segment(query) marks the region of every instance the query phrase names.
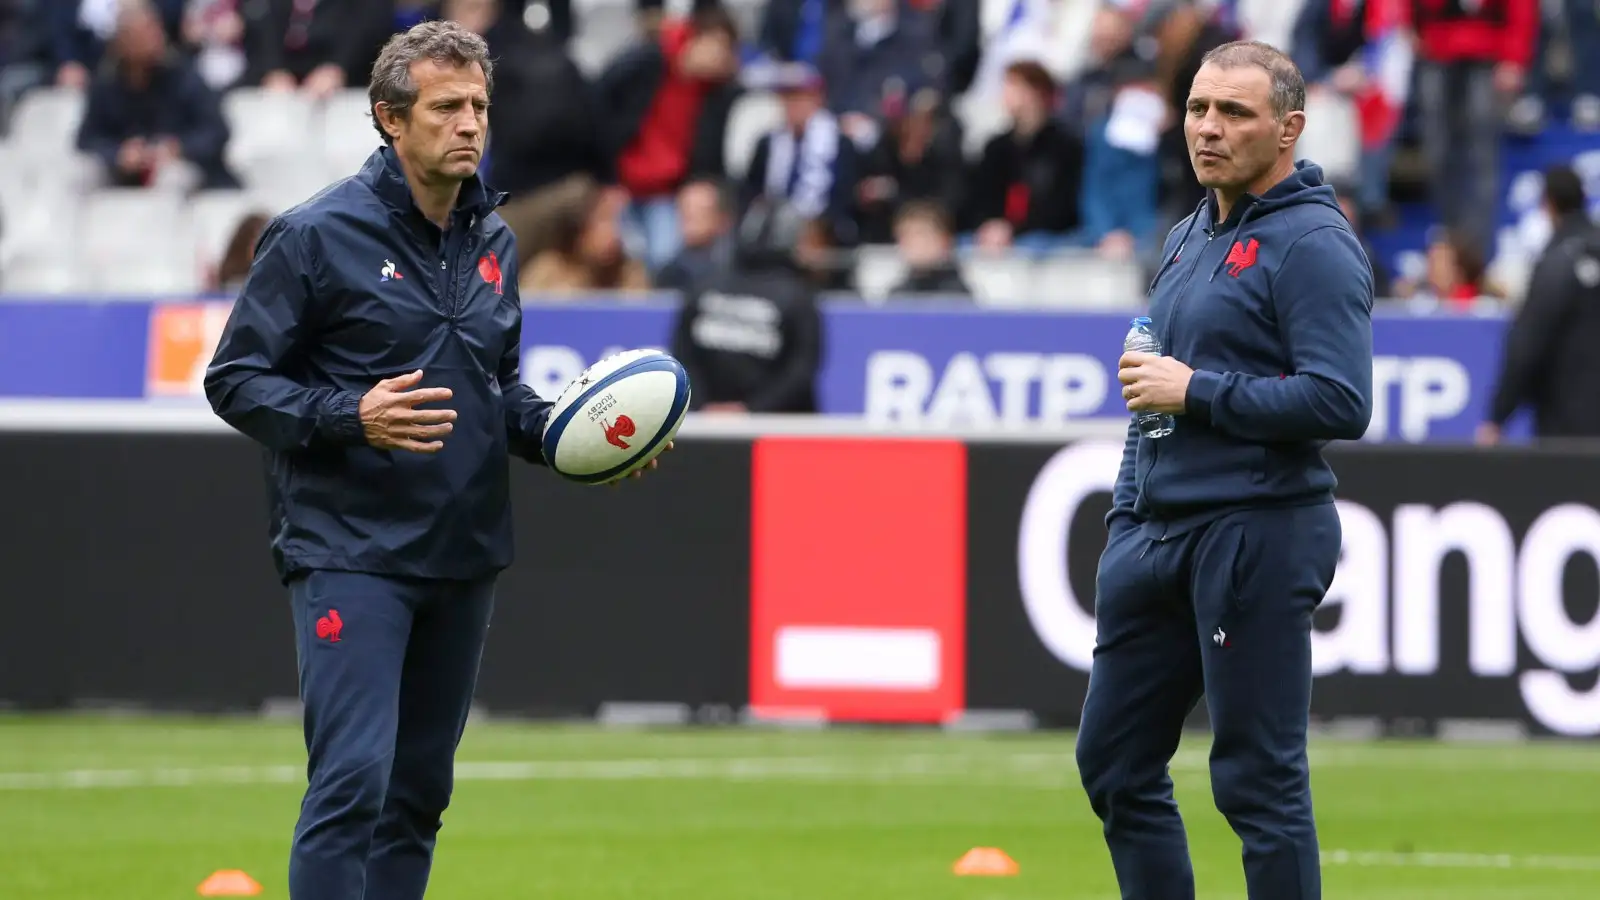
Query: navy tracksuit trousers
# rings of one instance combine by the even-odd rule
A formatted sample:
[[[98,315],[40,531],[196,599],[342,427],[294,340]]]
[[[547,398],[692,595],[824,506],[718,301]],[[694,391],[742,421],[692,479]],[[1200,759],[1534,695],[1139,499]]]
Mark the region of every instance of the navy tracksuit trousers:
[[[1321,896],[1319,850],[1313,814],[1306,744],[1311,688],[1311,619],[1332,581],[1341,548],[1341,528],[1334,504],[1237,512],[1180,535],[1155,540],[1138,528],[1122,530],[1107,543],[1096,579],[1097,641],[1076,751],[1081,778],[1103,830],[1124,900],[1194,900],[1195,888],[1186,840],[1167,767],[1177,748],[1184,722],[1204,693],[1214,736],[1209,762],[1214,802],[1243,843],[1243,862],[1250,900],[1317,900]]]
[[[315,571],[290,581],[297,644],[309,781],[294,835],[289,870],[291,900],[419,900],[425,895],[437,831],[452,792],[454,756],[470,707],[493,603],[493,579],[450,581],[390,578],[351,572]]]

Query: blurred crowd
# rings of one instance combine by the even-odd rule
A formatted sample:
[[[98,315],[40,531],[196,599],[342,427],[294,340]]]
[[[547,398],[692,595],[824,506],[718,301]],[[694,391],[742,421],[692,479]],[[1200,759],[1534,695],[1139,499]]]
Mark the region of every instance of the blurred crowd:
[[[1376,256],[1380,293],[1463,305],[1508,291],[1490,276],[1502,187],[1496,148],[1503,133],[1548,125],[1600,130],[1600,4],[1575,0],[1199,0],[326,0],[0,0],[0,95],[11,109],[33,89],[53,85],[87,92],[76,147],[97,162],[99,185],[204,190],[237,186],[221,97],[240,88],[326,97],[365,84],[372,60],[388,35],[426,17],[449,17],[485,36],[498,62],[486,176],[514,199],[501,212],[520,237],[522,289],[542,296],[684,288],[728,260],[731,231],[751,202],[774,197],[804,212],[810,224],[798,249],[819,289],[858,289],[854,250],[877,245],[897,247],[896,293],[971,294],[960,260],[987,254],[1071,254],[1123,265],[1145,265],[1167,230],[1202,198],[1184,151],[1180,108],[1204,51],[1243,36],[1289,48],[1310,82],[1310,124],[1301,152],[1325,166],[1361,230],[1391,226],[1396,199],[1431,198],[1441,227],[1421,272],[1391,274]],[[238,282],[260,216],[245,218],[213,278],[217,288]],[[596,57],[585,20],[599,9],[625,7],[624,31]]]

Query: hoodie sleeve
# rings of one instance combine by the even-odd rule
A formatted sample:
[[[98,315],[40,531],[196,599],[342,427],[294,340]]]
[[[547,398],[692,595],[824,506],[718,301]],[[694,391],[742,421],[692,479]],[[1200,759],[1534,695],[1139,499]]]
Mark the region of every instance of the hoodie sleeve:
[[[360,395],[354,392],[302,386],[285,373],[286,364],[297,355],[309,335],[308,317],[314,301],[314,269],[303,234],[280,218],[272,221],[264,231],[246,281],[232,309],[204,379],[204,392],[217,415],[237,430],[274,451],[307,449],[319,443],[347,446],[365,445],[366,440],[359,414]]]
[[[1242,440],[1268,442],[1356,440],[1366,432],[1371,418],[1373,358],[1371,316],[1373,297],[1371,269],[1358,242],[1348,229],[1327,225],[1308,232],[1289,247],[1270,288],[1290,363],[1290,371],[1278,376],[1257,376],[1231,372],[1195,371],[1188,386],[1185,414],[1207,422],[1220,432]]]

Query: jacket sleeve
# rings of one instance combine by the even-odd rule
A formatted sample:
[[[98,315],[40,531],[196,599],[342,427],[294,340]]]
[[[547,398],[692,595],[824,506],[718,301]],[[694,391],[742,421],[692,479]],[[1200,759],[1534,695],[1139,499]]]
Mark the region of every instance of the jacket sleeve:
[[[309,339],[309,318],[314,301],[314,269],[303,234],[280,219],[274,219],[263,233],[247,279],[234,305],[204,379],[205,394],[216,414],[237,430],[275,451],[307,449],[319,444],[359,447],[367,443],[359,414],[360,394],[328,388],[309,388],[293,380],[284,369]]]
[[[750,413],[796,411],[813,391],[820,363],[822,334],[820,312],[813,297],[805,297],[792,304],[785,321],[786,329],[783,339],[787,348],[784,365],[775,375],[747,398],[746,407]]]
[[[1553,346],[1569,310],[1574,293],[1569,279],[1571,258],[1557,247],[1535,266],[1523,302],[1507,332],[1501,370],[1488,413],[1488,422],[1502,426],[1519,407],[1533,398],[1538,382],[1548,370],[1548,349]]]
[[[1363,437],[1371,418],[1373,359],[1371,316],[1373,301],[1371,271],[1359,243],[1347,229],[1322,225],[1292,243],[1274,277],[1271,291],[1291,370],[1278,376],[1256,376],[1233,372],[1195,371],[1188,385],[1185,414],[1207,422],[1218,431],[1241,440],[1271,442],[1354,440]]]
[[[549,465],[543,454],[542,442],[544,430],[554,403],[542,398],[530,387],[521,381],[520,375],[522,308],[514,277],[507,277],[507,287],[518,310],[501,361],[498,378],[504,412],[508,445],[512,453],[528,462],[540,465]]]

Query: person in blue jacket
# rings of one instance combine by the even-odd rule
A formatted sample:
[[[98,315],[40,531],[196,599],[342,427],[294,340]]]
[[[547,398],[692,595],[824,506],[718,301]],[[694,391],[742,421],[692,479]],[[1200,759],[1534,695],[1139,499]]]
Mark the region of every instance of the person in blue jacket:
[[[425,890],[442,813],[451,797],[454,754],[465,725],[493,603],[495,576],[513,560],[508,457],[542,464],[542,431],[552,405],[519,381],[521,313],[513,235],[494,210],[504,199],[478,177],[493,69],[483,40],[451,22],[427,22],[391,39],[374,65],[369,95],[382,143],[360,171],[270,221],[205,378],[205,392],[217,415],[267,449],[273,557],[292,600],[309,779],[291,849],[288,886],[292,900],[420,900]]]
[[[1210,759],[1213,799],[1242,842],[1245,880],[1251,900],[1314,900],[1321,896],[1319,858],[1306,749],[1310,699],[1312,615],[1330,586],[1341,550],[1341,526],[1334,502],[1336,479],[1321,451],[1328,442],[1362,438],[1372,411],[1372,274],[1360,244],[1319,168],[1292,156],[1305,122],[1303,79],[1289,58],[1266,44],[1240,42],[1210,50],[1193,81],[1183,117],[1191,163],[1208,197],[1168,235],[1150,296],[1150,314],[1167,356],[1127,352],[1120,361],[1119,380],[1130,411],[1172,413],[1177,424],[1170,436],[1146,439],[1131,422],[1107,520],[1108,542],[1097,573],[1097,639],[1076,751],[1082,782],[1099,818],[1125,900],[1193,900],[1195,888],[1185,835],[1167,769],[1186,719],[1204,693],[1214,738]]]

